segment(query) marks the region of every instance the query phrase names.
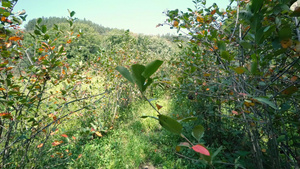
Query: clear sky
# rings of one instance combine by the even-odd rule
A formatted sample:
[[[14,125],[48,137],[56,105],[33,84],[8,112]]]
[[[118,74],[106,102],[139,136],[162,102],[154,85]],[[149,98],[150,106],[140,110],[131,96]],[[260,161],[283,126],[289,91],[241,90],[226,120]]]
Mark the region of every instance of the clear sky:
[[[132,32],[150,35],[173,33],[175,33],[166,26],[156,28],[156,24],[163,23],[167,18],[162,12],[168,10],[177,9],[185,11],[189,8],[194,9],[194,3],[190,0],[84,0],[86,1],[80,0],[19,0],[14,10],[16,12],[25,9],[27,14],[27,21],[34,18],[55,16],[60,17],[66,17],[69,15],[67,9],[69,9],[76,12],[75,18],[86,19],[106,27],[124,29],[128,29]],[[219,1],[213,0],[207,0],[207,6],[215,2],[220,6],[218,7],[225,9],[229,2],[229,0],[223,0]]]

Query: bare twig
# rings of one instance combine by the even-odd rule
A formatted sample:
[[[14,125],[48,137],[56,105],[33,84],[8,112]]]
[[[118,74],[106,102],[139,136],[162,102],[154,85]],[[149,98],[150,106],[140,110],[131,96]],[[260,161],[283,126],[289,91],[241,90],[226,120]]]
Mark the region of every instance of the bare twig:
[[[26,49],[25,52],[25,53],[28,59],[31,64],[32,66],[33,64],[33,63]]]
[[[239,15],[239,0],[237,0],[237,15],[234,29],[230,38],[229,39],[230,42],[233,37],[238,25]]]
[[[191,146],[194,146],[194,144],[187,139],[183,134],[180,134],[180,136],[184,138]]]
[[[270,88],[270,85],[284,74],[291,68],[292,68],[292,66],[296,64],[300,59],[300,57],[297,58],[299,59],[294,60],[291,64],[286,67],[284,71],[280,72],[272,79],[270,84],[263,89],[264,92],[269,86]]]
[[[200,161],[198,159],[194,159],[183,155],[178,153],[174,153],[177,155],[183,158],[184,158],[194,161]]]

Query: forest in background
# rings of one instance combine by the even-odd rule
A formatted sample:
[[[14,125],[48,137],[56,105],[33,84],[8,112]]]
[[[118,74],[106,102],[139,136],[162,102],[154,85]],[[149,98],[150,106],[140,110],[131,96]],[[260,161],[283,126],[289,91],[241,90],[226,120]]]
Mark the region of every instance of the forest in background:
[[[299,28],[300,2],[285,0],[233,0],[225,10],[221,10],[216,4],[207,7],[204,0],[194,0],[195,8],[186,11],[170,10],[166,12],[167,21],[156,26],[168,26],[172,29],[177,29],[179,36],[151,36],[136,34],[126,30],[113,29],[100,26],[90,21],[76,19],[76,11],[69,11],[69,16],[65,18],[50,17],[30,20],[23,30],[18,27],[26,17],[25,11],[11,13],[16,0],[4,0],[0,9],[1,24],[0,29],[1,54],[0,69],[0,168],[185,168],[300,168],[300,156],[299,71],[300,33]]]

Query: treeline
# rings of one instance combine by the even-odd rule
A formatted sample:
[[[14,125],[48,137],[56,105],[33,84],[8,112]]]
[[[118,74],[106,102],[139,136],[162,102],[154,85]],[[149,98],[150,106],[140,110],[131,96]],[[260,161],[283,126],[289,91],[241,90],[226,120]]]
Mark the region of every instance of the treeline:
[[[112,28],[105,27],[94,23],[91,21],[85,19],[81,20],[82,19],[78,19],[77,18],[76,23],[79,23],[87,25],[93,29],[100,34],[103,34],[112,30]],[[58,25],[59,24],[63,23],[67,23],[67,18],[61,17],[52,17],[46,18],[48,17],[42,17],[42,21],[41,23],[42,25],[46,25],[49,28],[53,27],[54,24]],[[35,26],[38,19],[39,18],[35,18],[35,19],[30,20],[25,26],[26,31],[31,31],[35,30]]]

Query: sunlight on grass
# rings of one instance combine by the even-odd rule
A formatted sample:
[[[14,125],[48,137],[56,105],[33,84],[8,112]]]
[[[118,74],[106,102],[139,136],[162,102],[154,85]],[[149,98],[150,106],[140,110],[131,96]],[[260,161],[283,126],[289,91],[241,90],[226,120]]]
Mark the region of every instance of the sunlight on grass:
[[[138,168],[144,165],[153,166],[157,168],[186,168],[185,163],[174,154],[176,146],[178,142],[179,136],[170,133],[161,128],[158,121],[150,118],[144,119],[139,117],[143,115],[149,115],[156,116],[156,113],[147,102],[140,101],[124,111],[125,115],[120,115],[121,119],[115,129],[109,132],[103,137],[94,139],[89,141],[84,145],[81,159],[79,159],[77,163],[69,166],[69,168],[78,168],[90,166],[94,166],[94,168]],[[156,102],[163,106],[162,111],[165,114],[169,113],[170,107],[169,101],[164,98],[161,98],[152,102]]]

